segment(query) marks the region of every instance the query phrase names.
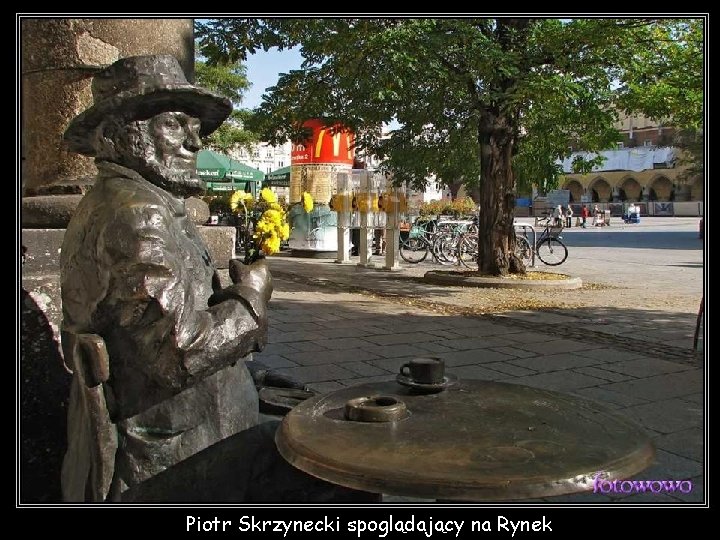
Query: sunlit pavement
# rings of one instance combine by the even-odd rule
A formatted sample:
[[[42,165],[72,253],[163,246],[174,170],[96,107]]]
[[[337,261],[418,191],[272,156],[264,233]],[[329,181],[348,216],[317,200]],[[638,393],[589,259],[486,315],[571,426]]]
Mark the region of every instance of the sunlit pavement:
[[[449,371],[461,377],[510,382],[575,394],[601,402],[637,422],[652,436],[657,448],[657,463],[635,478],[650,480],[692,480],[693,488],[689,494],[674,492],[606,496],[594,493],[552,498],[547,501],[626,502],[698,502],[703,500],[703,415],[704,379],[703,356],[691,350],[698,305],[703,293],[703,248],[697,232],[698,218],[644,218],[640,224],[624,225],[621,220],[599,229],[567,229],[562,233],[570,252],[567,263],[553,269],[616,288],[595,292],[624,300],[598,308],[514,312],[493,316],[472,317],[443,313],[397,301],[405,290],[417,296],[441,297],[450,302],[462,297],[450,289],[402,277],[419,276],[436,265],[425,263],[392,273],[358,268],[355,264],[339,265],[327,260],[295,259],[287,256],[270,258],[276,287],[270,307],[269,345],[255,358],[324,392],[364,382],[393,379],[400,366],[411,357],[433,355],[444,359]]]

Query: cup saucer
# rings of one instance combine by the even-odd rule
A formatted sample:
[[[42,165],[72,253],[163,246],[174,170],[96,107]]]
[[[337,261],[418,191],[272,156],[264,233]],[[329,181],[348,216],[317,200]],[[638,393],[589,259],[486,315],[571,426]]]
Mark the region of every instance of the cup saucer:
[[[396,381],[401,385],[406,386],[417,391],[428,393],[434,393],[439,392],[457,383],[457,376],[450,374],[445,375],[442,382],[438,383],[420,383],[415,381],[408,376],[400,374],[397,374]]]

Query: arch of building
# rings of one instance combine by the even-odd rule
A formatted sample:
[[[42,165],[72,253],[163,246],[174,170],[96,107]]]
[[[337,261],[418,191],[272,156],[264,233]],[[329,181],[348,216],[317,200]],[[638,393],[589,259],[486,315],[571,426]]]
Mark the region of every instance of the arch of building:
[[[642,186],[634,177],[628,176],[622,180],[618,187],[619,197],[621,201],[635,202],[642,200]]]
[[[650,188],[649,199],[662,202],[665,202],[674,200],[675,191],[673,183],[664,175],[658,175],[649,184]]]
[[[569,190],[570,192],[570,202],[580,202],[582,196],[585,192],[585,189],[579,181],[573,179],[566,182],[562,189]]]
[[[589,185],[589,189],[592,194],[592,198],[593,202],[612,202],[612,189],[609,183],[601,175],[592,180]]]

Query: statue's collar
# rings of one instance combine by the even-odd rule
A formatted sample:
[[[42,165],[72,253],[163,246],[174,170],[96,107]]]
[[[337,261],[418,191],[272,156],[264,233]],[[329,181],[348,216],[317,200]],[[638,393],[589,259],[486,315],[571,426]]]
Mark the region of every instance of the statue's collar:
[[[96,164],[99,172],[98,177],[100,179],[106,178],[121,177],[147,185],[160,196],[166,200],[175,217],[182,217],[186,216],[186,209],[184,200],[176,197],[164,189],[155,185],[150,182],[137,172],[124,166],[112,162],[104,161],[97,161]]]

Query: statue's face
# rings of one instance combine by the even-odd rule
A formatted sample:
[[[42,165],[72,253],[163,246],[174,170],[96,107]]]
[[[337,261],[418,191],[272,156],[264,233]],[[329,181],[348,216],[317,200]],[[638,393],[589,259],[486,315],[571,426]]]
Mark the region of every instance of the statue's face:
[[[204,194],[205,185],[196,175],[196,156],[201,147],[200,134],[201,123],[199,119],[182,112],[162,112],[146,120],[138,120],[126,123],[119,117],[109,117],[99,129],[96,144],[96,159],[111,161],[135,170],[149,181],[179,197]]]
[[[200,120],[181,112],[165,112],[150,118],[148,127],[150,137],[154,144],[154,160],[164,167],[177,173],[187,173],[194,176],[196,164],[196,153],[202,148],[199,134],[201,125]]]
[[[131,154],[141,159],[138,169],[149,181],[165,189],[176,196],[183,197],[204,194],[206,185],[196,176],[196,156],[201,147],[200,134],[201,123],[199,119],[182,112],[164,112],[154,116],[146,121],[136,122],[142,143],[128,145]]]

